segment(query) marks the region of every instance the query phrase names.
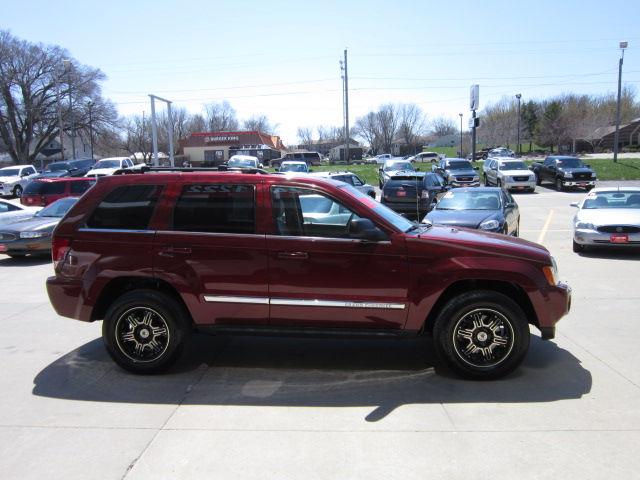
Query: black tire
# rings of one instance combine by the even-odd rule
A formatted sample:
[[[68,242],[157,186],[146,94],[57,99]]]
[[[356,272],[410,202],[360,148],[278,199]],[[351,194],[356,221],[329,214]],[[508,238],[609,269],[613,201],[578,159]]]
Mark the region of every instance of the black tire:
[[[536,185],[540,186],[542,182],[540,176],[536,174]]]
[[[483,175],[484,179],[484,184],[485,186],[489,186],[488,178],[486,174]]]
[[[502,181],[499,179],[497,179],[496,182],[496,186],[502,188]]]
[[[516,230],[514,232],[513,236],[515,237],[519,237],[519,219],[516,226]]]
[[[374,192],[370,192],[369,195],[371,198],[375,200],[376,198],[376,193]]]
[[[439,313],[434,326],[434,341],[437,354],[441,361],[463,377],[480,380],[488,380],[500,378],[508,374],[518,367],[528,351],[530,336],[527,319],[521,308],[506,295],[494,291],[484,290],[462,293],[450,300]]]
[[[578,252],[583,252],[585,248],[584,245],[582,245],[573,240],[572,244],[572,248],[573,252],[580,253]]]
[[[21,186],[19,185],[18,185],[14,187],[13,194],[15,197],[20,198],[22,195],[23,190]]]
[[[8,256],[15,259],[21,259],[26,257],[26,254],[23,254],[9,253]]]
[[[557,177],[555,183],[555,187],[558,192],[560,192],[564,190],[564,186],[561,178],[559,177]]]
[[[176,361],[181,351],[184,341],[190,330],[190,321],[183,307],[173,298],[165,294],[152,290],[135,290],[124,294],[113,302],[105,315],[102,330],[103,341],[111,358],[124,369],[137,374],[151,374],[165,371]]]

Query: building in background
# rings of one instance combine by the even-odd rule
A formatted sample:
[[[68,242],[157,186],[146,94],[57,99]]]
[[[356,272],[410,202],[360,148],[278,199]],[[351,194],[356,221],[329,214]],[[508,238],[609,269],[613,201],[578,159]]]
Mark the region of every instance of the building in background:
[[[216,166],[228,161],[231,155],[238,154],[257,156],[261,163],[267,165],[271,159],[280,158],[285,148],[279,136],[269,135],[259,131],[245,131],[223,132],[208,132],[194,133],[184,139],[179,140],[181,153],[185,161],[189,162],[193,166]]]

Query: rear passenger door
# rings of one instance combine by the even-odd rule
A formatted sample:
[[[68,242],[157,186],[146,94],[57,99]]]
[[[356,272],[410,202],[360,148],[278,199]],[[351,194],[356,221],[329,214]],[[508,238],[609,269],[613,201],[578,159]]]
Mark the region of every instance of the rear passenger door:
[[[256,222],[258,186],[252,182],[212,182],[203,180],[186,184],[174,184],[170,193],[171,200],[166,209],[164,224],[157,233],[154,260],[154,274],[176,287],[189,308],[196,324],[234,324],[259,325],[268,323],[269,314],[266,247],[264,234],[259,234]]]

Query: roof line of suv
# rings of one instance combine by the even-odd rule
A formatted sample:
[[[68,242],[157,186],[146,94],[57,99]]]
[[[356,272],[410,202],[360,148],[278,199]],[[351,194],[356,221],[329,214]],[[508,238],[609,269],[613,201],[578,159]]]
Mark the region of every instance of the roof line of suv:
[[[261,168],[245,167],[229,167],[222,165],[215,167],[153,167],[145,166],[134,168],[116,170],[112,175],[121,175],[142,174],[152,172],[183,172],[187,173],[198,172],[226,172],[252,174],[269,174],[271,173]]]

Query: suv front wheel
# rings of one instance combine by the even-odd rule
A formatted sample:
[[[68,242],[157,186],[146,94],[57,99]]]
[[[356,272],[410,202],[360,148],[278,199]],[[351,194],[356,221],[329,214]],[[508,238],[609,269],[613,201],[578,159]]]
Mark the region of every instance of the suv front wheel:
[[[128,371],[139,374],[149,374],[162,372],[171,366],[179,355],[186,336],[189,331],[189,321],[183,307],[173,298],[165,294],[152,290],[133,290],[119,297],[108,310],[103,323],[102,334],[104,343],[108,352],[115,362]]]
[[[475,291],[461,294],[453,298],[444,306],[437,319],[434,328],[434,338],[436,350],[439,358],[456,372],[468,378],[486,380],[503,377],[515,369],[522,361],[528,350],[530,338],[528,323],[522,309],[508,297],[495,291]]]

